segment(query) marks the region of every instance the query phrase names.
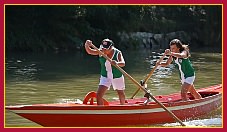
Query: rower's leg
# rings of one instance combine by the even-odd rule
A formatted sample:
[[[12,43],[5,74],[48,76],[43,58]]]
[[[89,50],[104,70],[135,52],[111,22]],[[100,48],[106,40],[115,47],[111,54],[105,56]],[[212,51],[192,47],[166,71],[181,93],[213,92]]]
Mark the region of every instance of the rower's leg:
[[[187,97],[187,91],[188,93],[190,86],[191,88],[191,84],[185,83],[185,81],[182,85],[181,92],[181,96],[183,101],[185,101],[189,100]]]
[[[125,104],[125,95],[124,90],[116,90],[118,94],[120,102],[121,105]]]
[[[189,92],[193,95],[195,99],[201,99],[202,97],[201,96],[196,90],[193,84],[189,89]]]
[[[103,85],[99,85],[97,92],[96,99],[97,97],[97,105],[104,105],[103,101],[103,97],[108,88],[109,87],[107,87]]]

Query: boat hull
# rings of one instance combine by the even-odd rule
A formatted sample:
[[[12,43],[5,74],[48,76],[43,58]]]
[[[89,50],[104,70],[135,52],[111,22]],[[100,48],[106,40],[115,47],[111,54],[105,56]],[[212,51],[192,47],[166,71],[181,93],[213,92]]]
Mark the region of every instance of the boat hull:
[[[151,102],[146,105],[144,104],[145,98],[138,99],[132,99],[127,101],[129,102],[125,105],[120,105],[115,102],[109,102],[109,105],[103,106],[68,103],[69,104],[41,104],[26,106],[9,106],[5,108],[23,117],[39,124],[43,126],[50,127],[97,127],[120,126],[135,126],[147,124],[155,124],[171,122],[176,122],[172,116],[157,104],[155,102]],[[199,100],[179,101],[180,94],[178,93],[169,95],[155,96],[157,100],[163,103],[163,105],[181,120],[192,119],[206,114],[211,112],[216,109],[222,105],[222,85],[217,85],[204,89],[198,90],[202,93],[206,93],[208,97],[205,97]]]

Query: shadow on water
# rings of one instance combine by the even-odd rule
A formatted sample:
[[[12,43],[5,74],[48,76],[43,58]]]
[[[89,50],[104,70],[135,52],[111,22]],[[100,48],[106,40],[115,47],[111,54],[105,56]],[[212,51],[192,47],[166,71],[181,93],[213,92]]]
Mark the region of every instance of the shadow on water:
[[[9,53],[6,57],[6,80],[9,81],[13,79],[30,80],[52,81],[64,79],[65,77],[86,75],[95,74],[100,71],[99,70],[100,66],[99,68],[98,58],[81,53],[60,53],[58,54],[52,53],[33,54],[25,53],[15,54],[13,53]]]
[[[5,62],[6,69],[6,80],[9,81],[13,79],[24,80],[39,80],[44,81],[59,80],[63,79],[67,77],[76,77],[89,75],[96,74],[100,72],[100,68],[99,61],[97,56],[92,56],[85,53],[75,52],[77,53],[40,53],[42,54],[34,53],[6,53],[6,64]],[[128,72],[141,72],[141,70],[149,70],[150,68],[147,62],[151,57],[147,57],[148,52],[137,52],[137,51],[132,52],[122,51],[126,62],[126,67],[122,68]],[[155,52],[149,52],[149,53],[153,54],[157,52]]]

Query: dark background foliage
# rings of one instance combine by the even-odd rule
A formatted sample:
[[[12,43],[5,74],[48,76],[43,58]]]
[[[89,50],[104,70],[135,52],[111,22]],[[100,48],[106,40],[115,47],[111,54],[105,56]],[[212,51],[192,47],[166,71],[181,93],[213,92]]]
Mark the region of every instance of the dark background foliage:
[[[222,5],[142,5],[60,5],[6,5],[5,10],[5,15],[6,51],[20,51],[39,52],[54,51],[58,50],[62,51],[79,50],[87,38],[88,39],[92,39],[95,43],[99,43],[104,38],[112,38],[116,42],[120,41],[117,33],[122,32],[130,33],[133,32],[140,32],[159,33],[159,34],[179,31],[183,31],[190,35],[194,43],[195,43],[200,47],[208,46],[209,47],[215,46],[221,48],[222,42]]]

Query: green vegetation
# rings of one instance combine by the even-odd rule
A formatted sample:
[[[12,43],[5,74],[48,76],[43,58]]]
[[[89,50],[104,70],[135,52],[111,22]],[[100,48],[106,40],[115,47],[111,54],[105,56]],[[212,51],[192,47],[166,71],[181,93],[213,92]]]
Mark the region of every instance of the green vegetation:
[[[6,5],[5,12],[6,51],[23,51],[38,52],[79,50],[87,38],[88,39],[92,39],[98,45],[103,38],[111,38],[117,43],[120,39],[117,33],[122,32],[130,33],[133,32],[141,32],[160,33],[160,34],[178,31],[183,31],[190,35],[194,42],[198,43],[201,47],[206,46],[219,46],[221,49],[222,33],[222,5],[140,5]],[[116,46],[126,46],[122,44]]]

